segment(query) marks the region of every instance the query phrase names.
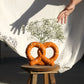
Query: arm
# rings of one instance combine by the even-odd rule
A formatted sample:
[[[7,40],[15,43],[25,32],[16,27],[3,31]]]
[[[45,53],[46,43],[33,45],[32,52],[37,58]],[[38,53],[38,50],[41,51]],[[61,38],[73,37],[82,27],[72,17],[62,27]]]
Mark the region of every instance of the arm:
[[[82,0],[71,0],[68,6],[66,6],[66,8],[59,14],[57,18],[59,20],[57,22],[59,23],[60,20],[62,25],[63,24],[63,20],[65,24],[67,20],[67,18],[74,10],[76,5],[80,3]]]
[[[76,5],[80,3],[82,0],[71,0],[71,3]]]

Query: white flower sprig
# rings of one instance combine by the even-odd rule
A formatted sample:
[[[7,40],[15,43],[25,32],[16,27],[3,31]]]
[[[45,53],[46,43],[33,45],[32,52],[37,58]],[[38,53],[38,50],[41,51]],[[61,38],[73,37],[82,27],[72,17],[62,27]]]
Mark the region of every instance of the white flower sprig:
[[[62,29],[62,25],[57,23],[57,19],[53,18],[55,19],[43,19],[39,21],[37,20],[38,21],[33,21],[28,24],[26,28],[27,31],[32,33],[30,34],[32,35],[39,39],[41,43],[44,43],[46,40],[51,39],[57,39],[61,41],[64,39],[63,30]],[[24,25],[23,28],[25,28]]]

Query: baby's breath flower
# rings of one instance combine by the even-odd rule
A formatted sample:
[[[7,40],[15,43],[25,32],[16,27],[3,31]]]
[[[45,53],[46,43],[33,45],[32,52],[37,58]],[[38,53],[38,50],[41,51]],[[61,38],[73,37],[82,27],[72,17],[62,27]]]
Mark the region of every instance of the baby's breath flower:
[[[64,39],[63,30],[62,29],[62,25],[58,23],[57,24],[57,19],[53,18],[55,19],[45,19],[43,18],[42,20],[38,21],[39,20],[33,21],[31,21],[28,25],[27,23],[26,30],[29,32],[31,32],[31,36],[32,35],[39,39],[41,43],[44,43],[46,40],[51,39],[57,39],[61,41]],[[24,26],[23,25],[23,27],[24,27]]]

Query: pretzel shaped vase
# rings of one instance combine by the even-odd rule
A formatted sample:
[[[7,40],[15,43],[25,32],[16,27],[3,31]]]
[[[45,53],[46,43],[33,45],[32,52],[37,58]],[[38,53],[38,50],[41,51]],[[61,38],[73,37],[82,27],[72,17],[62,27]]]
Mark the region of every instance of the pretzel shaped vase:
[[[33,42],[29,44],[27,48],[26,55],[27,53],[27,57],[30,61],[29,64],[32,65],[38,64],[41,65],[46,65],[47,64],[53,66],[54,65],[54,61],[57,59],[59,52],[58,48],[55,43],[51,42],[46,42],[42,44],[43,43],[37,42]],[[47,58],[46,55],[46,48],[47,48],[50,47],[54,50],[54,53],[52,57],[51,58]],[[37,47],[38,49],[38,56],[39,57],[35,58],[31,55],[31,51],[33,47]]]

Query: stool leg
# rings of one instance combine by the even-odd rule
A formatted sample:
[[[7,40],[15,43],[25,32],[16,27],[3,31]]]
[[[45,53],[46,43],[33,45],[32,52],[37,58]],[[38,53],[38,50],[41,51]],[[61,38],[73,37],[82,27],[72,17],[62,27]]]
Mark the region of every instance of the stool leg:
[[[50,83],[52,84],[56,84],[56,82],[55,78],[54,73],[50,73],[49,76],[50,74],[49,78],[50,76]]]
[[[32,74],[32,83],[30,84],[37,84],[37,74]]]
[[[45,75],[44,73],[44,84],[49,84],[49,80],[47,79],[49,79],[48,74],[47,72]]]
[[[28,79],[28,83],[26,84],[31,84],[32,75],[30,73],[30,75]]]

